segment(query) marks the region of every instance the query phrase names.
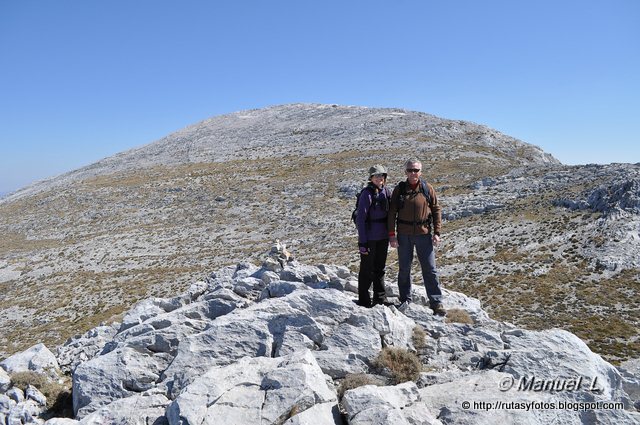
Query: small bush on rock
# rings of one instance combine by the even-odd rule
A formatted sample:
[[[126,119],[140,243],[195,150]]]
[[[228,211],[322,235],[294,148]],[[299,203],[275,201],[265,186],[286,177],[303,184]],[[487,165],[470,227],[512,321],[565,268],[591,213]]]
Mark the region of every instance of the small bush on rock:
[[[58,416],[72,416],[72,401],[70,385],[50,380],[47,376],[32,371],[18,372],[11,375],[11,381],[13,386],[25,391],[29,384],[36,388],[46,397],[47,401],[46,407],[49,412]]]
[[[11,375],[11,382],[13,386],[22,390],[25,391],[28,385],[32,385],[42,392],[42,388],[48,383],[49,379],[45,375],[41,374],[31,371],[27,371],[23,372],[16,372]]]
[[[338,399],[341,400],[345,392],[352,389],[367,385],[382,385],[379,381],[369,375],[365,374],[348,374],[345,378],[341,383],[337,391]]]
[[[417,349],[424,348],[426,345],[426,334],[422,327],[418,325],[416,325],[413,329],[412,337],[412,341],[415,348]]]
[[[290,418],[300,413],[300,408],[296,403],[290,410],[289,414],[289,418]]]
[[[467,311],[460,309],[451,309],[447,311],[446,322],[449,323],[474,324],[475,323]]]
[[[397,384],[404,382],[417,380],[422,369],[422,364],[416,354],[412,353],[405,349],[390,347],[384,347],[374,361],[375,366],[389,371],[392,379],[396,385]]]

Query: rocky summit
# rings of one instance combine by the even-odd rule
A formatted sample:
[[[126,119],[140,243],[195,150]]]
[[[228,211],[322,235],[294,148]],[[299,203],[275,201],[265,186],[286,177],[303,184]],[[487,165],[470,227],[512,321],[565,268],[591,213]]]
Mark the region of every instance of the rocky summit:
[[[239,424],[333,425],[344,424],[484,424],[507,423],[530,424],[640,424],[640,378],[638,362],[629,362],[618,369],[592,352],[579,337],[560,329],[533,331],[491,319],[477,300],[453,291],[444,291],[448,317],[435,316],[426,306],[424,288],[413,286],[414,302],[401,312],[391,303],[398,300],[394,282],[387,286],[389,304],[368,308],[357,306],[357,277],[344,266],[325,265],[309,266],[293,260],[280,242],[275,245],[260,267],[246,262],[222,269],[191,285],[184,293],[168,298],[145,298],[124,314],[122,322],[105,324],[68,340],[53,353],[41,343],[0,362],[0,423],[61,425],[82,424]],[[38,386],[29,384],[24,375],[43,377]],[[55,384],[64,389],[52,392]]]
[[[358,256],[354,251],[354,231],[350,218],[354,195],[362,185],[372,160],[388,165],[394,185],[407,154],[417,155],[429,165],[428,179],[446,182],[450,191],[468,191],[467,186],[480,179],[500,176],[517,166],[557,164],[556,160],[538,148],[480,125],[444,119],[414,111],[326,105],[294,104],[223,115],[192,125],[153,143],[105,159],[75,171],[26,187],[0,201],[0,359],[41,341],[57,345],[74,333],[82,332],[106,320],[117,320],[128,305],[150,296],[166,296],[185,289],[191,281],[203,278],[208,271],[243,261],[257,261],[274,239],[287,240],[304,262],[331,262],[352,267]]]
[[[400,109],[308,104],[292,104],[217,116],[183,129],[160,140],[23,189],[0,200],[0,359],[41,343],[53,347],[104,322],[120,322],[130,305],[150,297],[168,297],[186,290],[192,282],[204,279],[210,271],[244,262],[259,264],[275,238],[286,241],[302,264],[335,264],[356,272],[358,264],[356,233],[350,218],[356,195],[364,184],[369,166],[380,162],[388,168],[390,187],[404,178],[403,162],[412,155],[422,160],[425,178],[434,185],[444,212],[443,241],[436,255],[443,286],[480,300],[491,317],[530,330],[565,329],[579,336],[594,351],[615,364],[640,357],[640,314],[638,290],[640,281],[640,164],[621,164],[565,166],[540,149],[482,125]],[[387,276],[394,278],[397,272],[396,251],[390,251]]]

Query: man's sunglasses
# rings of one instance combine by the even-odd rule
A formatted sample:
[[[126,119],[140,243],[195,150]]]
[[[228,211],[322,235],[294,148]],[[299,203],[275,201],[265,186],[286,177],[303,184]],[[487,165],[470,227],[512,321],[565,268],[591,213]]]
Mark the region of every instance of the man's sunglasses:
[[[406,172],[413,173],[417,173],[421,171],[420,169],[414,168],[409,168],[411,169],[406,169]]]

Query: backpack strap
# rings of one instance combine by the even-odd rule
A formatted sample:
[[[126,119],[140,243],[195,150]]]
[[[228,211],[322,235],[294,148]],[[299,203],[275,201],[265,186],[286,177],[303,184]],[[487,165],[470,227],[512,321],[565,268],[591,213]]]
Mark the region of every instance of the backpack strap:
[[[391,193],[387,186],[384,186],[381,192],[384,192],[385,196],[386,199],[384,203],[384,207],[387,212],[389,211],[391,195]],[[370,219],[368,216],[366,220],[369,223],[384,223],[388,222],[386,217],[377,219]],[[376,204],[372,204],[372,208],[375,205],[379,205],[382,203],[378,202]]]
[[[356,199],[355,209],[353,210],[351,218],[353,222],[357,225],[356,221],[357,219],[357,214],[359,207],[360,198],[365,191],[369,191],[373,197],[374,193],[374,189],[372,188],[370,182],[368,185],[361,189]],[[368,223],[369,221],[368,213],[366,219],[365,217],[365,222]]]
[[[399,204],[398,209],[402,209],[404,207],[404,203],[407,192],[407,185],[406,181],[402,181],[398,183],[399,191]],[[426,180],[420,179],[421,192],[425,197],[430,208],[432,204],[431,196],[428,188]]]
[[[421,186],[422,188],[422,192],[425,197],[430,208],[431,208],[432,204],[431,195],[430,197],[430,192],[429,192],[426,180],[420,179]]]
[[[370,219],[369,216],[371,209],[378,203],[372,203],[369,209],[369,213],[366,218],[364,222],[370,223],[387,222],[387,218],[374,219]],[[381,193],[377,189],[371,182],[362,190],[369,190],[371,193],[372,200],[377,196],[376,192]],[[391,194],[388,188],[385,185],[382,190],[387,198],[386,205],[386,209],[388,212]]]
[[[404,206],[406,194],[406,188],[407,184],[406,181],[402,181],[398,183],[399,195],[398,200],[399,202],[398,209],[402,209]]]

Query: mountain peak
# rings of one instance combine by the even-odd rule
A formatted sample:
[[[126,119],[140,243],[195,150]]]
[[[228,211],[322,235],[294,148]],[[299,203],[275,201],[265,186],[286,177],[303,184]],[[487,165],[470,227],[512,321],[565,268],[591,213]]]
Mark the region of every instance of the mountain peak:
[[[451,155],[475,149],[482,149],[482,154],[499,163],[514,165],[559,164],[558,160],[538,147],[521,141],[484,126],[464,121],[443,119],[425,113],[393,108],[380,108],[299,103],[271,106],[266,108],[241,111],[213,117],[179,130],[153,143],[116,154],[90,165],[48,180],[34,184],[10,195],[9,200],[90,178],[160,166],[171,166],[200,163],[211,163],[245,159],[254,160],[296,156],[310,157],[350,150],[392,149],[400,144],[417,152],[427,151],[431,154],[446,151]]]

